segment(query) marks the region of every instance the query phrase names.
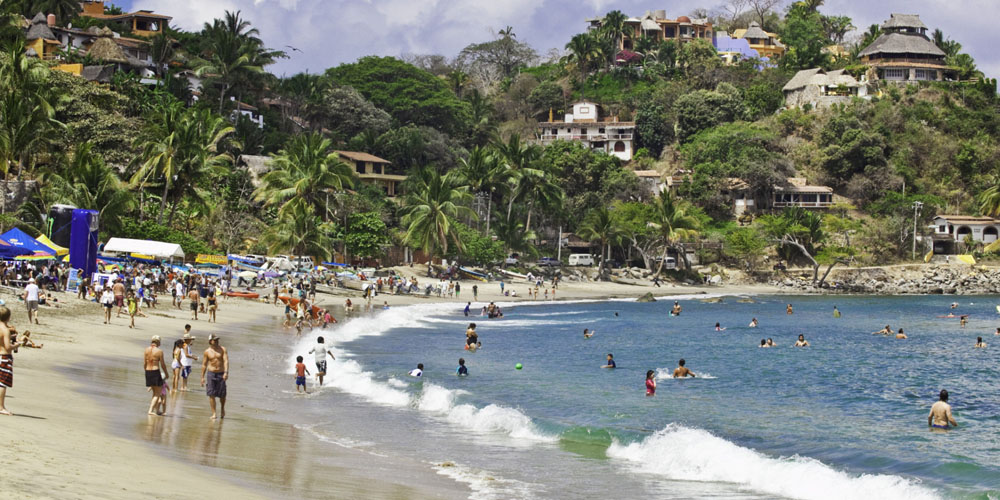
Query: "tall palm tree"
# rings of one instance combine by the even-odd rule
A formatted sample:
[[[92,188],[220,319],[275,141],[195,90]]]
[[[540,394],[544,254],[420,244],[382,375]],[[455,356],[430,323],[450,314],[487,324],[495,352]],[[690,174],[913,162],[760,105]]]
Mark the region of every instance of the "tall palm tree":
[[[447,255],[450,245],[462,252],[465,248],[453,221],[462,217],[475,217],[475,213],[467,205],[471,197],[467,186],[463,184],[459,176],[452,172],[442,175],[434,168],[423,168],[412,174],[402,208],[401,226],[406,228],[404,242],[412,247],[421,249],[432,257],[438,255]]]
[[[302,199],[295,198],[288,203],[275,224],[268,228],[262,239],[272,253],[288,251],[296,255],[308,255],[327,260],[331,257],[332,249],[335,242],[331,236],[334,228],[332,223],[324,222],[315,212],[312,206]]]
[[[181,146],[179,136],[180,122],[184,113],[183,103],[176,102],[158,108],[147,116],[146,124],[136,141],[136,145],[141,151],[134,161],[140,165],[130,182],[134,188],[143,189],[151,183],[162,183],[162,192],[156,223],[160,224],[166,209],[166,204],[180,163],[174,159],[179,158]]]
[[[689,268],[689,263],[683,250],[677,248],[681,242],[688,240],[696,236],[701,222],[695,217],[689,214],[687,204],[677,199],[669,192],[661,192],[653,204],[654,210],[654,219],[649,223],[650,227],[656,230],[664,250],[657,270],[657,274],[661,273],[669,249],[677,249],[682,258],[685,268]]]
[[[474,194],[483,194],[487,195],[486,224],[485,235],[490,233],[490,221],[492,217],[492,203],[495,192],[502,189],[506,175],[503,164],[499,160],[494,151],[483,147],[475,147],[470,151],[469,158],[461,159],[458,172],[462,180]]]
[[[550,165],[542,164],[539,169],[534,169],[520,178],[517,188],[521,199],[526,199],[528,203],[526,221],[524,226],[526,231],[530,231],[533,211],[536,207],[544,210],[560,208],[565,195],[564,191],[559,184],[560,180]]]
[[[517,184],[524,175],[539,175],[543,174],[532,165],[541,155],[541,149],[536,145],[524,143],[517,134],[512,134],[506,143],[498,141],[494,144],[494,148],[501,159],[505,168],[511,188],[508,203],[506,219],[509,224],[513,210],[513,206],[518,197]]]
[[[531,243],[537,239],[537,235],[534,231],[526,230],[523,223],[516,221],[507,222],[500,220],[495,227],[495,232],[498,240],[502,242],[504,246],[504,254],[509,255],[513,252],[530,255],[536,257],[539,253],[537,246]]]
[[[589,211],[581,224],[577,229],[578,236],[589,241],[599,241],[601,246],[601,260],[599,266],[599,275],[603,280],[607,256],[606,251],[610,245],[618,240],[624,233],[620,222],[613,212],[607,206],[600,206]]]
[[[469,75],[463,71],[455,70],[446,75],[447,80],[452,91],[460,98],[462,98],[465,87],[469,84]]]
[[[161,77],[165,75],[170,64],[174,59],[176,52],[175,41],[170,38],[164,31],[153,37],[150,50],[150,55],[155,65],[156,74]]]
[[[55,118],[55,105],[61,97],[49,83],[49,69],[39,59],[26,57],[23,41],[17,41],[0,54],[0,167],[5,179],[12,167],[17,167],[17,175],[31,167],[33,156],[48,144],[52,129],[63,126]]]
[[[588,33],[575,34],[565,47],[569,52],[564,58],[564,62],[575,66],[580,75],[580,79],[581,91],[585,85],[590,66],[592,61],[600,57],[600,50],[599,45],[593,35]]]
[[[1000,183],[998,183],[989,188],[980,195],[980,211],[986,216],[996,217],[1000,215]]]
[[[326,221],[330,218],[329,204],[331,196],[354,186],[354,173],[348,165],[339,159],[337,153],[333,151],[331,141],[316,132],[295,136],[272,160],[272,170],[261,178],[262,184],[255,197],[269,205],[279,207],[279,212],[287,211],[292,200],[301,199]],[[336,203],[335,195],[332,200]]]
[[[47,192],[46,198],[55,203],[65,203],[80,207],[98,211],[103,227],[113,232],[121,227],[121,217],[136,207],[135,199],[125,183],[119,178],[114,169],[108,167],[100,156],[92,151],[93,143],[85,142],[78,145],[70,158],[69,162],[65,167],[45,172],[39,179]]]
[[[612,42],[610,58],[610,63],[613,64],[615,56],[622,46],[622,40],[625,34],[626,22],[628,18],[625,14],[618,10],[614,10],[607,13],[604,17],[600,28],[604,35]]]

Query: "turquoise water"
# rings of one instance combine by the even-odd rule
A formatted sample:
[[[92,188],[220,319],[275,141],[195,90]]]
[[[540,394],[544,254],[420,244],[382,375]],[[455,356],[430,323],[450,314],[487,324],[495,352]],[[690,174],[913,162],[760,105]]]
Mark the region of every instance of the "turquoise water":
[[[456,305],[433,305],[394,309],[353,321],[328,334],[339,360],[331,365],[332,388],[313,397],[312,411],[344,393],[375,411],[346,413],[325,431],[364,440],[374,450],[434,462],[447,459],[459,466],[442,472],[472,484],[480,498],[574,498],[612,493],[619,498],[757,497],[762,498],[1000,498],[1000,383],[997,378],[1000,338],[992,334],[1000,322],[997,297],[754,297],[755,303],[741,303],[733,296],[711,304],[692,297],[682,299],[683,314],[669,318],[670,300],[647,304],[631,302],[555,303],[506,307],[504,319],[464,318]],[[946,432],[930,432],[925,419],[941,388],[948,389],[959,428]],[[483,348],[474,354],[463,350],[465,325],[476,321]],[[680,357],[699,378],[682,380],[668,378]],[[907,341],[870,334],[887,324],[907,330]],[[957,299],[959,313],[972,315],[965,329],[954,319],[939,319]],[[658,371],[657,396],[645,397],[645,371]],[[458,357],[465,357],[471,376],[455,377]],[[425,376],[417,380],[406,375],[419,361],[425,365]],[[601,369],[607,353],[614,353],[618,369]],[[791,347],[800,332],[813,345],[804,349]],[[758,349],[761,338],[773,338],[778,348]],[[978,335],[993,345],[986,349],[972,349]],[[583,328],[597,331],[593,338],[583,339]],[[746,327],[753,316],[761,322],[759,328]],[[834,304],[844,316],[832,318]],[[295,351],[309,351],[305,340]],[[322,436],[324,424],[311,429]],[[784,313],[791,301],[795,314]],[[727,329],[717,333],[716,321]]]

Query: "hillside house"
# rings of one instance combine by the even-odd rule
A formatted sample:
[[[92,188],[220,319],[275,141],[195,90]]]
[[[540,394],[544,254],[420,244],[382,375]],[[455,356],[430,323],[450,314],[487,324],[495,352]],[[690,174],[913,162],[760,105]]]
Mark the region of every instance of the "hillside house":
[[[715,32],[713,39],[713,43],[719,56],[725,65],[733,65],[741,61],[760,58],[760,54],[755,50],[751,48],[748,40],[731,37],[727,31],[720,30]]]
[[[953,215],[940,215],[935,217],[930,228],[934,230],[932,235],[934,254],[953,254],[958,253],[958,244],[963,244],[969,236],[974,242],[988,244],[997,241],[1000,236],[1000,219],[989,217],[984,217]]]
[[[381,189],[386,196],[393,199],[402,194],[398,185],[407,179],[406,175],[401,175],[393,170],[389,161],[367,153],[346,151],[336,151],[341,160],[350,166],[362,183],[369,184]]]
[[[848,102],[854,97],[867,97],[867,85],[857,80],[842,70],[826,72],[821,67],[799,71],[783,88],[786,107],[800,107],[808,104],[815,108],[822,108],[829,107],[834,104]]]
[[[757,52],[761,58],[780,58],[785,52],[785,47],[781,42],[777,34],[764,31],[757,22],[751,22],[747,29],[737,29],[732,32],[732,37],[735,39],[746,40],[750,48]]]
[[[804,178],[792,177],[787,179],[787,185],[774,186],[769,195],[761,199],[761,194],[751,192],[750,187],[745,181],[737,178],[731,178],[727,180],[727,185],[722,192],[731,199],[733,215],[739,217],[746,213],[755,213],[770,209],[781,210],[787,207],[795,206],[806,209],[825,209],[833,206],[833,189],[828,187],[808,185]]]
[[[593,150],[603,151],[624,161],[630,161],[634,152],[633,145],[635,122],[622,122],[616,117],[600,117],[598,104],[587,101],[582,101],[573,105],[573,111],[565,115],[563,121],[538,122],[537,140],[543,145],[547,145],[557,140],[578,141]]]
[[[711,42],[713,37],[713,28],[712,23],[702,19],[693,20],[686,16],[680,16],[675,19],[667,19],[665,10],[648,11],[643,17],[632,17],[627,19],[625,23],[625,33],[619,42],[618,51],[635,51],[635,40],[645,37],[658,41],[675,41],[679,43],[686,43],[698,39],[702,39]],[[603,23],[603,18],[586,19],[589,24],[589,29],[594,30],[600,29]]]
[[[872,43],[858,54],[861,61],[869,67],[870,79],[875,80],[883,80],[893,82],[936,81],[955,79],[956,71],[945,63],[946,54],[926,35],[927,28],[917,15],[893,13],[881,28],[883,33]]]
[[[82,3],[81,16],[102,20],[118,26],[122,29],[139,36],[146,37],[152,37],[165,32],[167,26],[172,17],[158,14],[148,10],[141,10],[134,12],[117,15],[105,14],[105,2],[101,0],[87,0]]]
[[[231,116],[232,121],[235,123],[241,115],[245,117],[258,126],[258,128],[264,128],[264,120],[263,115],[259,112],[258,108],[252,105],[237,101],[236,101],[234,109]]]

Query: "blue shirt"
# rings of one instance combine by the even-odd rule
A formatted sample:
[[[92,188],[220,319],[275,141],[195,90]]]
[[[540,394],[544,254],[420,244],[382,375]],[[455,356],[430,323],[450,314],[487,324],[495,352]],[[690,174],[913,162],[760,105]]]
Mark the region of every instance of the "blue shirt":
[[[466,366],[462,365],[460,365],[457,369],[456,373],[459,375],[468,375],[468,370]]]
[[[612,359],[607,361],[607,366],[611,368],[616,368],[616,364],[614,360]]]

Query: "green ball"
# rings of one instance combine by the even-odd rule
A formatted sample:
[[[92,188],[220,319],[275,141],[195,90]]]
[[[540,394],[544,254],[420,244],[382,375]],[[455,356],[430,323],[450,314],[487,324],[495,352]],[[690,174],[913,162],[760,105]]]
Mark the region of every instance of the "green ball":
[[[521,370],[523,367],[521,363],[517,363],[515,366],[515,367],[517,370]]]

